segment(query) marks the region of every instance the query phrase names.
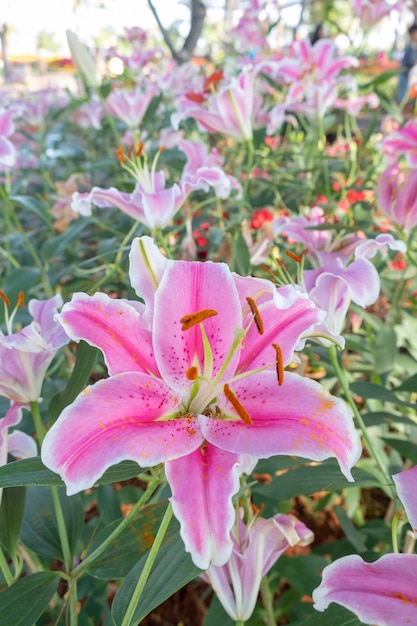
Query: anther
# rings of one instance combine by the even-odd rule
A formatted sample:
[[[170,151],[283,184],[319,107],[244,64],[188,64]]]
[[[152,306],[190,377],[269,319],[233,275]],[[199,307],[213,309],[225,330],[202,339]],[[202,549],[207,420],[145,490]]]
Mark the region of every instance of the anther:
[[[209,309],[206,309],[184,316],[179,320],[182,325],[182,332],[189,329],[203,321],[218,314],[218,312],[214,310]]]
[[[193,381],[197,378],[198,374],[198,370],[196,366],[192,366],[186,370],[186,378],[191,381]]]
[[[117,157],[121,165],[123,165],[125,160],[125,158],[123,146],[120,145],[117,150],[116,155],[117,153]]]
[[[247,296],[246,299],[253,315],[256,326],[258,331],[260,335],[263,335],[264,331],[264,326],[263,321],[258,308],[253,298]]]
[[[142,155],[144,147],[144,143],[143,142],[139,142],[139,144],[136,150],[136,157],[138,157],[138,158]]]
[[[276,352],[276,369],[277,373],[278,385],[280,386],[283,384],[284,380],[284,367],[283,360],[282,351],[279,345],[277,344],[272,344]]]
[[[188,99],[199,104],[203,103],[205,101],[205,97],[201,94],[190,92],[189,92],[184,95],[188,98],[186,99]]]
[[[6,294],[1,290],[0,291],[0,298],[4,301],[7,306],[10,306],[10,301]]]
[[[298,263],[301,263],[302,259],[302,257],[292,252],[287,250],[286,253],[287,256],[292,259]]]
[[[24,305],[24,293],[23,291],[19,291],[17,303],[17,307],[23,307]]]
[[[243,406],[238,399],[236,395],[230,388],[228,384],[225,384],[223,390],[225,395],[227,399],[232,405],[235,410],[239,416],[246,424],[250,425],[253,423],[250,415]]]

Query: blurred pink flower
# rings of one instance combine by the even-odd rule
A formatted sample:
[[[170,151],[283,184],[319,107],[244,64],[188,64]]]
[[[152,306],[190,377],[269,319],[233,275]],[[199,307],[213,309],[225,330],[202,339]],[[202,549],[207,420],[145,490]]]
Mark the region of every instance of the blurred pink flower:
[[[91,487],[108,467],[125,459],[132,459],[145,468],[165,461],[165,472],[172,491],[173,510],[181,525],[181,536],[196,565],[205,571],[211,563],[222,566],[231,556],[233,544],[230,534],[235,518],[232,496],[238,492],[240,473],[252,471],[257,459],[279,454],[303,456],[317,461],[336,456],[344,475],[351,481],[351,469],[361,454],[360,441],[347,405],[312,380],[283,370],[321,314],[306,295],[289,286],[277,289],[270,281],[235,275],[224,263],[175,261],[167,260],[148,236],[133,240],[130,256],[130,277],[133,288],[144,303],[113,299],[100,292],[91,297],[76,293],[57,318],[75,341],[83,339],[102,350],[110,376],[85,389],[71,405],[66,408],[47,434],[42,449],[42,458],[47,467],[61,475],[70,494]]]
[[[11,324],[14,313],[10,318],[6,317],[9,335],[0,334],[0,395],[5,397],[17,403],[26,404],[40,399],[42,383],[47,369],[59,348],[68,343],[69,339],[62,327],[55,319],[56,310],[62,305],[62,297],[58,294],[53,297],[43,301],[34,299],[29,302],[28,309],[33,318],[32,322],[17,333],[11,333]]]
[[[400,0],[396,2],[387,2],[384,0],[352,0],[351,4],[354,15],[359,18],[361,27],[363,30],[367,31],[384,17],[390,14],[392,10],[402,11],[406,8],[407,4],[406,0]]]
[[[311,543],[314,537],[313,533],[301,522],[295,516],[279,514],[269,519],[254,518],[246,526],[239,515],[232,533],[233,550],[229,560],[222,566],[211,565],[202,577],[206,581],[210,583],[218,598],[231,619],[244,622],[250,618],[255,607],[262,579],[272,567],[289,546],[301,545],[305,546]]]
[[[351,555],[343,557],[329,565],[323,570],[321,585],[312,592],[315,610],[323,611],[333,602],[341,605],[353,612],[362,623],[383,626],[397,626],[402,625],[417,626],[417,554],[386,554],[373,563],[366,563],[359,555]]]
[[[417,169],[406,167],[400,167],[397,163],[393,163],[379,176],[376,189],[378,203],[381,208],[394,224],[398,226],[407,234],[417,226]]]
[[[12,118],[15,116],[15,112],[11,109],[7,110],[0,110],[0,167],[10,168],[16,163],[17,153],[15,146],[9,138],[15,132],[15,125]]]
[[[108,110],[111,115],[123,121],[129,128],[134,129],[138,128],[152,100],[159,92],[158,84],[149,82],[143,85],[139,85],[134,89],[118,89],[110,94],[105,102]]]
[[[404,158],[407,165],[411,168],[417,168],[417,121],[411,118],[403,127],[396,130],[390,134],[383,140],[381,145],[383,152],[387,154],[390,160],[390,163],[397,163],[400,159]]]

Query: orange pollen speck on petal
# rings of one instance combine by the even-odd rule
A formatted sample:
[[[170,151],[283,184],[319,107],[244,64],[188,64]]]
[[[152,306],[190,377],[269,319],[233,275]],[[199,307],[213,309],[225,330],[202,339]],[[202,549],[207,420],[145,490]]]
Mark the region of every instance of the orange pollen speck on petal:
[[[210,309],[205,309],[200,311],[183,316],[180,320],[180,322],[182,325],[182,332],[189,329],[203,321],[218,314],[218,312],[214,310]]]
[[[10,301],[6,294],[1,290],[0,291],[0,298],[4,301],[7,306],[10,306]]]
[[[264,331],[264,326],[263,321],[258,308],[253,298],[247,296],[246,299],[253,315],[254,316],[254,320],[258,331],[260,335],[263,335]]]
[[[197,378],[198,374],[198,369],[196,366],[192,366],[186,370],[186,378],[191,381],[193,381]]]
[[[298,255],[297,255],[294,253],[288,250],[287,249],[286,254],[287,256],[292,259],[298,263],[301,263],[302,259],[303,258]]]
[[[284,367],[283,362],[282,351],[279,345],[277,344],[272,344],[276,352],[276,367],[278,382],[279,387],[283,384],[284,380]]]
[[[24,306],[24,293],[23,291],[19,291],[17,303],[17,307],[21,307]]]
[[[250,415],[249,414],[240,402],[234,392],[230,388],[228,384],[225,384],[223,390],[225,395],[227,399],[232,405],[235,410],[239,416],[246,424],[250,425],[253,423]]]

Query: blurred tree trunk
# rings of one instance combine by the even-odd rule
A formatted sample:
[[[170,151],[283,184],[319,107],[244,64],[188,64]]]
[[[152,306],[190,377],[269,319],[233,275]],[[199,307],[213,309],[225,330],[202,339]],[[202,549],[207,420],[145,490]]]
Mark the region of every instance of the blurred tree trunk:
[[[7,83],[10,77],[10,69],[8,55],[7,42],[7,38],[8,26],[5,22],[0,29],[0,46],[3,62],[3,68],[4,82]]]
[[[164,27],[154,6],[152,0],[148,0],[148,4],[154,16],[164,40],[174,59],[181,63],[191,58],[198,40],[201,34],[206,14],[206,8],[204,3],[200,0],[189,0],[190,4],[190,29],[181,49],[182,50],[176,51],[172,43],[168,32]]]

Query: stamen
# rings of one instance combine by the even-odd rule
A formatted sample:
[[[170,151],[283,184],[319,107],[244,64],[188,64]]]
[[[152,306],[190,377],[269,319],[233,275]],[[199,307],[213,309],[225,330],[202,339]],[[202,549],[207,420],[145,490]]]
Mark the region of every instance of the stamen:
[[[142,155],[144,147],[144,143],[143,142],[139,142],[138,146],[136,150],[136,157],[138,157],[138,158]]]
[[[246,424],[250,425],[253,423],[250,415],[239,401],[236,395],[230,388],[228,384],[225,384],[223,390],[226,397],[240,417]]]
[[[189,329],[203,321],[218,314],[218,312],[214,310],[209,309],[206,309],[184,316],[179,320],[182,325],[182,332]]]
[[[284,366],[283,362],[282,351],[279,345],[277,344],[272,344],[276,352],[276,369],[277,373],[278,385],[280,386],[283,384],[284,380]]]
[[[0,298],[4,301],[7,306],[10,306],[10,301],[6,294],[1,290],[0,291]]]
[[[258,331],[260,335],[263,335],[264,331],[264,326],[263,321],[258,308],[254,300],[250,297],[246,297],[246,299],[253,315],[254,316],[254,320]]]
[[[197,378],[198,374],[198,369],[196,366],[192,366],[186,370],[186,378],[191,381],[193,381]]]
[[[201,94],[190,92],[189,92],[184,95],[188,98],[186,99],[188,99],[199,104],[201,104],[205,101],[205,97]]]
[[[125,159],[124,150],[123,146],[120,145],[117,150],[116,155],[117,153],[117,157],[121,165],[124,165]]]
[[[298,263],[301,263],[302,259],[302,257],[292,252],[287,250],[286,253],[287,256],[292,259]]]
[[[17,306],[18,307],[23,307],[24,305],[24,292],[22,291],[20,291],[18,295]]]

